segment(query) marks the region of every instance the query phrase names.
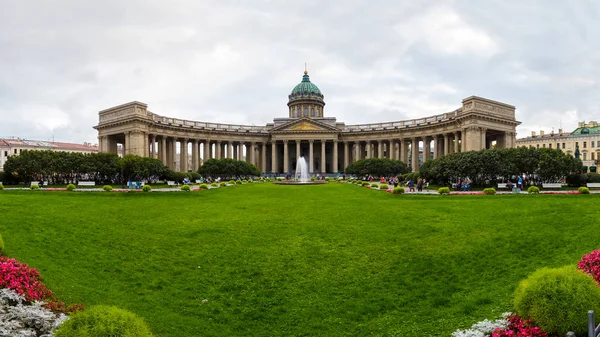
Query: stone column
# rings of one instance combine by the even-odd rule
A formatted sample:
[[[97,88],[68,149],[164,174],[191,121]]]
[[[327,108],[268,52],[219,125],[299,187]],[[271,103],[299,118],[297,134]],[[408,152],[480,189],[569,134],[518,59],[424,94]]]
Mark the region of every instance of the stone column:
[[[197,139],[193,139],[192,142],[192,165],[191,170],[194,172],[198,170],[199,166],[199,144]]]
[[[183,172],[187,172],[188,152],[187,143],[188,145],[188,140],[183,138],[180,142],[180,171]]]
[[[401,140],[398,142],[397,143],[395,142],[392,139],[392,142],[394,142],[394,159],[397,160],[401,160],[401,156],[400,152],[401,148]]]
[[[261,163],[261,168],[262,172],[267,172],[267,167],[266,152],[267,154],[266,146],[266,142],[263,142],[262,144]]]
[[[406,151],[407,147],[405,142],[403,138],[399,139],[399,149],[400,153],[399,156],[399,160],[407,164],[407,160],[406,155],[407,157]]]
[[[296,159],[300,157],[301,155],[301,140],[296,140],[296,153],[295,155]]]
[[[349,146],[348,141],[344,141],[344,169],[343,167],[344,173],[349,164]]]
[[[333,151],[332,158],[332,173],[338,173],[338,168],[339,164],[338,159],[338,142],[339,141],[335,140],[333,142]]]
[[[149,136],[147,133],[143,132],[141,132],[141,134],[142,140],[140,145],[142,147],[139,155],[143,157],[149,157]]]
[[[383,158],[383,145],[382,140],[378,140],[377,142],[378,154],[377,152],[378,158]]]
[[[486,137],[486,133],[487,129],[485,128],[481,128],[481,149],[485,149],[487,148]]]
[[[459,143],[458,132],[454,132],[454,153],[459,152]]]
[[[370,141],[366,141],[366,159],[372,158],[371,157],[371,143]]]
[[[233,154],[234,152],[234,146],[232,141],[228,141],[227,144],[227,153],[225,154],[224,152],[223,157],[224,158],[235,159]]]
[[[217,141],[215,146],[216,150],[216,153],[215,158],[218,159],[222,159],[222,143],[221,141]]]
[[[286,175],[289,171],[289,155],[288,144],[288,140],[283,140],[284,146],[284,157],[283,170]]]
[[[209,138],[204,141],[204,152],[203,163],[210,159],[210,150],[211,146]]]
[[[149,157],[151,158],[155,158],[155,156],[156,152],[154,148],[155,144],[155,135],[151,134],[149,136],[148,134],[150,146],[149,147]]]
[[[440,155],[440,139],[439,135],[435,135],[434,138],[434,159],[438,158]]]
[[[276,141],[272,141],[271,144],[271,148],[272,160],[271,164],[272,168],[271,169],[272,173],[277,173],[277,150]]]
[[[444,133],[444,142],[443,151],[442,155],[446,155],[449,154],[449,137],[447,133]]]
[[[466,152],[467,150],[467,129],[465,128],[461,130],[461,142],[460,151],[462,152]]]
[[[326,173],[326,140],[321,140],[321,173]]]
[[[251,142],[250,145],[250,156],[249,154],[250,160],[250,164],[255,165],[253,166],[258,166],[256,162],[256,144],[255,142]],[[248,153],[247,152],[247,155],[248,157]],[[246,151],[248,152],[248,150]]]
[[[431,140],[429,136],[427,136],[423,138],[423,163],[430,160],[431,156]]]
[[[314,149],[313,151],[314,145],[314,140],[309,140],[309,172],[311,175],[314,171]]]
[[[167,154],[166,156],[167,149],[167,145],[166,140],[167,142],[167,137],[163,135],[162,137],[161,135],[161,140],[160,145],[161,145],[159,150],[160,158],[163,164],[163,165],[167,166]]]
[[[244,157],[243,152],[245,144],[241,142],[239,142],[238,145],[238,160],[243,161]],[[249,157],[248,150],[246,150],[246,154],[247,158],[246,163]]]
[[[172,170],[176,171],[177,170],[176,161],[177,143],[177,139],[173,137],[172,139],[171,150],[171,160]]]
[[[413,173],[418,171],[420,166],[419,163],[419,142],[417,138],[413,137],[412,140],[412,144],[411,165]]]
[[[361,142],[357,141],[355,143],[355,158],[353,162],[355,162],[361,159],[360,156],[360,143]]]

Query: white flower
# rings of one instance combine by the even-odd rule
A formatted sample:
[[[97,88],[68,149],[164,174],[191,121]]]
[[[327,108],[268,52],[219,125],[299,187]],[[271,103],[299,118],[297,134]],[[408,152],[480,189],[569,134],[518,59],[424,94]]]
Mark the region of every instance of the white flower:
[[[508,328],[509,322],[508,317],[513,313],[505,313],[501,316],[504,318],[493,321],[486,319],[483,321],[473,324],[470,329],[464,330],[459,330],[455,331],[452,335],[454,337],[485,337],[490,335],[496,328],[503,329]]]

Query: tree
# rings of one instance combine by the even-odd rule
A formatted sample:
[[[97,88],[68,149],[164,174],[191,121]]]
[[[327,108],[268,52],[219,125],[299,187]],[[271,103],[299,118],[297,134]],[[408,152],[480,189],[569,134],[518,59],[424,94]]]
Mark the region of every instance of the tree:
[[[386,176],[394,176],[403,174],[409,172],[407,165],[401,161],[384,158],[369,158],[359,160],[349,165],[345,168],[345,173],[358,176],[364,176],[371,175],[379,177]]]

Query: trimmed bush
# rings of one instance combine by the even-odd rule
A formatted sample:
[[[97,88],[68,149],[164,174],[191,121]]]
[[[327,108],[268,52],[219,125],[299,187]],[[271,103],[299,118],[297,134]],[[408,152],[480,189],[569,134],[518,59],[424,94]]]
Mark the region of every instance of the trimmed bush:
[[[438,193],[442,195],[448,195],[450,193],[450,189],[447,187],[442,187],[438,189]]]
[[[492,195],[496,194],[496,190],[493,188],[485,188],[483,191],[484,194],[488,195]]]
[[[367,187],[371,184],[368,182],[362,182],[362,186],[365,187]]]
[[[219,184],[217,182],[213,182],[212,184],[211,182],[211,187],[219,187]]]
[[[232,185],[235,185],[236,184],[235,180],[230,180],[228,183]]]
[[[316,181],[316,177],[311,177],[310,180],[312,181]]]
[[[104,185],[103,188],[103,190],[109,192],[113,190],[113,187],[110,185]]]
[[[39,190],[39,188],[40,188],[38,184],[31,184],[30,187],[31,190]]]
[[[3,184],[1,182],[0,184],[0,190],[3,190],[4,188]]]
[[[382,184],[378,187],[382,190],[387,190],[389,189],[389,185],[387,184]]]
[[[72,315],[69,319],[59,326],[54,335],[56,337],[99,337],[103,336],[120,337],[151,337],[153,336],[149,328],[143,319],[128,311],[112,306],[95,306]]]
[[[222,182],[218,185],[221,187],[225,187],[228,185],[226,184],[228,183]]]
[[[5,246],[4,245],[3,239],[1,233],[0,236],[0,255],[2,255]]]
[[[587,335],[587,314],[588,310],[600,311],[600,289],[593,279],[572,265],[554,269],[546,268],[540,269],[533,273],[525,280],[521,281],[515,294],[514,305],[520,316],[531,319],[550,335],[557,335],[562,336],[569,331],[574,331],[578,337]]]
[[[199,189],[208,189],[208,185],[205,183],[199,185]]]
[[[583,187],[579,187],[578,190],[581,194],[590,194],[590,192],[589,188],[585,187],[581,186]]]
[[[392,193],[395,194],[403,194],[405,191],[403,187],[396,187],[394,188]]]
[[[330,177],[326,177],[325,180],[326,181],[331,181],[331,178]]]
[[[354,183],[358,185],[362,185],[362,180],[355,180]]]
[[[245,180],[242,180],[242,183],[247,183],[249,181]]]
[[[180,191],[184,191],[189,192],[191,190],[189,185],[185,184],[183,185],[182,185],[180,189],[182,190]]]
[[[539,194],[540,191],[538,187],[536,186],[530,186],[527,190],[528,193],[531,194]]]
[[[145,192],[150,192],[152,188],[151,187],[150,185],[145,185],[142,187],[142,191]]]
[[[241,180],[237,180],[236,179],[235,184],[238,185],[242,184],[242,181]]]
[[[380,186],[378,184],[374,183],[372,183],[371,186],[371,188],[377,188]]]
[[[76,188],[77,187],[73,184],[68,184],[66,187],[67,191],[74,191]]]

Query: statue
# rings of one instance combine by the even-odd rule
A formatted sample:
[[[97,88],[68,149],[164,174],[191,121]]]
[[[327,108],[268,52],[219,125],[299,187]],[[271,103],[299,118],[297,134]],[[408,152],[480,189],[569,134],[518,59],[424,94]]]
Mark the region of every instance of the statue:
[[[579,147],[580,146],[576,145],[575,153],[574,154],[575,158],[579,159],[581,154],[580,153]]]

